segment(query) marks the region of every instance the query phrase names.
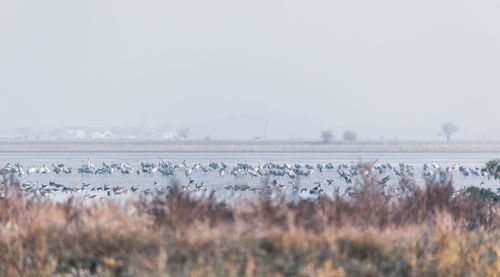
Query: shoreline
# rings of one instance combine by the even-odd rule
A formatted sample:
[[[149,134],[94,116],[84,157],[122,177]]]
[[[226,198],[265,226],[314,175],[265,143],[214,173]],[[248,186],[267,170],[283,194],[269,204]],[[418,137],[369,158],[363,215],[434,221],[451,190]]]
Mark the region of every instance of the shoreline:
[[[88,152],[104,153],[108,152],[113,153],[127,152],[152,153],[168,152],[177,153],[496,153],[500,153],[500,141],[458,141],[449,143],[434,141],[408,141],[386,142],[381,141],[349,143],[336,143],[328,145],[310,141],[215,141],[211,142],[197,141],[185,141],[187,142],[152,140],[114,140],[110,141],[100,140],[93,141],[59,140],[47,140],[31,141],[0,141],[0,153],[31,153],[35,152],[44,153],[50,152],[55,153]]]

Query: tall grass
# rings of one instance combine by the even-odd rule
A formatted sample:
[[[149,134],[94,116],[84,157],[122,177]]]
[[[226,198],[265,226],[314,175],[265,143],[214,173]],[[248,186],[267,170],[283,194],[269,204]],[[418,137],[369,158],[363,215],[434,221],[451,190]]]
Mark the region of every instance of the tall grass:
[[[0,201],[0,271],[5,276],[277,276],[500,276],[500,204],[490,191],[477,189],[455,192],[450,179],[445,174],[426,181],[425,185],[418,186],[408,179],[403,185],[407,190],[403,197],[390,195],[381,190],[373,175],[369,171],[360,182],[361,186],[347,198],[339,196],[320,198],[316,200],[298,200],[264,194],[253,200],[229,204],[217,201],[211,196],[196,198],[174,186],[168,194],[155,196],[151,199],[137,199],[122,205],[112,201],[88,204],[74,198],[60,204],[34,196],[23,195],[8,176],[3,177],[4,196]]]

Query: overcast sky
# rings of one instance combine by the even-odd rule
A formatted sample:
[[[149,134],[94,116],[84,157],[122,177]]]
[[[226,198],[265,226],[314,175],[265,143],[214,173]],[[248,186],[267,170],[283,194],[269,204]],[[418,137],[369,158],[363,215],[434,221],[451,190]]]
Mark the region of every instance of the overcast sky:
[[[334,1],[262,0],[243,1],[227,0],[138,1],[0,0],[0,113],[2,128],[29,127],[40,129],[80,126],[117,126],[146,122],[149,128],[171,128],[190,127],[194,135],[218,137],[245,137],[264,136],[266,123],[268,137],[318,137],[321,129],[332,129],[338,136],[346,129],[354,129],[362,137],[436,138],[442,123],[450,120],[461,128],[456,138],[500,137],[500,1],[423,0],[419,1],[383,0]]]

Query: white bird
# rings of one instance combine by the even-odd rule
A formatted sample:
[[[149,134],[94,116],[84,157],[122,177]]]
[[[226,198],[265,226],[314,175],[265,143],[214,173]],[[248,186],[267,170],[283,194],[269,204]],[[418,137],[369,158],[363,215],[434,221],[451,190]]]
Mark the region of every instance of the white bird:
[[[186,177],[189,177],[192,173],[192,169],[188,167],[185,168],[185,173]]]
[[[34,166],[32,167],[28,167],[27,172],[28,175],[35,174],[37,170],[38,169]]]

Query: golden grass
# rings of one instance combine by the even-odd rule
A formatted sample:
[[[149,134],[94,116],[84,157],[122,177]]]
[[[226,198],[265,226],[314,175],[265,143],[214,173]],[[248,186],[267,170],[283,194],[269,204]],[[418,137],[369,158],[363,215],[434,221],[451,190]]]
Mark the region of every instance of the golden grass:
[[[138,199],[123,205],[110,201],[92,204],[71,200],[61,204],[22,194],[4,177],[5,197],[0,200],[0,271],[5,276],[500,276],[500,205],[490,192],[471,190],[454,193],[449,179],[444,176],[427,182],[424,189],[415,188],[412,194],[397,198],[380,192],[368,174],[362,181],[362,186],[351,199],[322,197],[315,201],[280,198],[272,200],[267,194],[245,203],[226,204],[217,202],[211,197],[195,198],[173,187],[166,196],[155,196],[152,200]]]

